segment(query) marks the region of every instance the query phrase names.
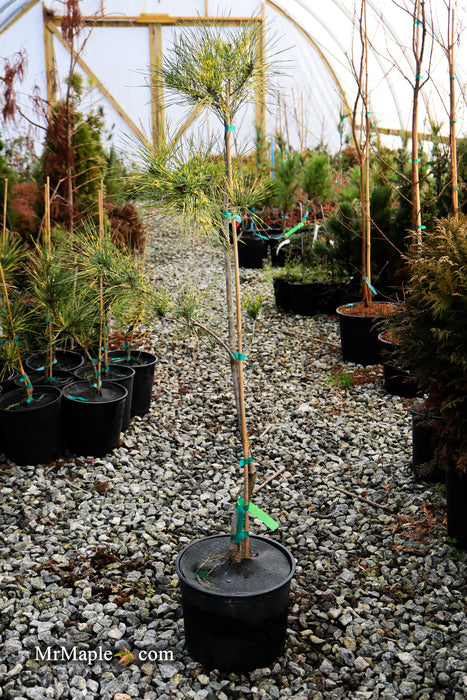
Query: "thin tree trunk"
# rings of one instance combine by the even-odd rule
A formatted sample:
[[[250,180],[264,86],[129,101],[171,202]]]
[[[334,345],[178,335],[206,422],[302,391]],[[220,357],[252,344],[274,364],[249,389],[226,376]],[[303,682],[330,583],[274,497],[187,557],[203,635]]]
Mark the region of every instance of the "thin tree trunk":
[[[412,225],[414,232],[414,240],[419,243],[421,242],[422,230],[420,192],[419,169],[418,122],[418,111],[420,86],[422,78],[421,74],[424,43],[424,39],[423,35],[425,30],[424,21],[420,19],[421,13],[421,0],[415,0],[414,15],[413,50],[415,61],[415,68],[416,72],[413,91],[412,132],[412,180],[411,184],[412,202]]]

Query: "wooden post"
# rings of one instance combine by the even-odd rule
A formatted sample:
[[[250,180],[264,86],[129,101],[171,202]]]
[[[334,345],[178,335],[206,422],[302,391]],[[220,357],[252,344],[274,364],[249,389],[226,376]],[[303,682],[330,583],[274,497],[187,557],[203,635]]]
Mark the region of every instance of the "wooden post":
[[[162,27],[160,23],[149,24],[150,63],[151,83],[151,94],[152,126],[153,143],[157,144],[164,140],[164,132],[163,109],[164,107],[163,88],[159,80],[155,79],[154,73],[162,64]]]
[[[47,20],[45,14],[45,4],[43,7],[43,25],[44,47],[46,71],[47,105],[48,118],[51,118],[53,106],[56,101],[57,86],[55,57],[53,43],[53,33],[51,30],[51,26]]]

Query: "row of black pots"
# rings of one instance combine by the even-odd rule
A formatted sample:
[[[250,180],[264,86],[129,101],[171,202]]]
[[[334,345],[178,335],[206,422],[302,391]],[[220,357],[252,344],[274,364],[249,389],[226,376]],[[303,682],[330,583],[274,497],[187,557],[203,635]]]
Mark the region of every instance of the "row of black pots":
[[[34,392],[32,401],[27,403],[24,385],[0,395],[0,447],[7,457],[18,464],[36,464],[56,459],[65,449],[77,455],[102,456],[118,446],[121,431],[127,429],[132,415],[144,415],[149,409],[151,398],[156,357],[150,353],[139,351],[133,352],[128,360],[124,351],[113,351],[108,378],[103,380],[101,394],[97,393],[89,380],[93,373],[93,367],[84,365],[74,370],[77,376],[57,369],[51,381],[43,376],[41,368],[35,375],[32,371]]]
[[[304,283],[291,281],[284,278],[276,278],[273,283],[276,306],[284,311],[306,316],[312,316],[319,313],[333,314],[338,304],[338,283],[330,282],[322,282]]]
[[[284,266],[286,259],[286,246],[279,246],[284,239],[281,229],[271,227],[260,232],[252,232],[246,231],[241,234],[238,241],[238,246],[239,266],[244,268],[255,269],[259,269],[263,266],[263,262],[268,256],[269,251],[273,266]]]

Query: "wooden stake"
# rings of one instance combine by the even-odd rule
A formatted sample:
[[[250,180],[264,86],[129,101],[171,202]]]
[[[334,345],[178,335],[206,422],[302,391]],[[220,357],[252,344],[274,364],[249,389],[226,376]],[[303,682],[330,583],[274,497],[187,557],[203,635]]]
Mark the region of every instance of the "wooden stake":
[[[8,182],[8,180],[9,179],[5,178],[4,183],[4,195],[3,216],[2,239],[2,247],[4,247],[6,235],[6,226],[7,204]]]
[[[103,283],[102,274],[99,277],[99,293],[100,315],[99,340],[97,371],[97,390],[100,395],[102,391],[102,347],[104,340],[104,328],[105,324],[104,311],[103,288]],[[104,236],[104,220],[103,197],[103,182],[101,179],[101,184],[98,195],[99,236],[99,240],[102,245]]]
[[[459,202],[458,198],[459,186],[457,162],[456,125],[456,106],[455,83],[455,69],[454,52],[455,14],[449,1],[448,14],[448,56],[450,80],[450,153],[451,167],[452,205],[454,218],[458,220],[459,208]]]

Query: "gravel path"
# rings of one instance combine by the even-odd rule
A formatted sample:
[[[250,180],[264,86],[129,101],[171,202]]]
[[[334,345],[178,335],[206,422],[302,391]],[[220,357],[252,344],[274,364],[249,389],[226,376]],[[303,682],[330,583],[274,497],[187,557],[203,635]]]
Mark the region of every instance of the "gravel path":
[[[341,362],[336,318],[285,316],[275,310],[271,285],[261,272],[244,270],[242,276],[245,288],[266,293],[266,304],[245,362],[247,413],[259,485],[282,468],[281,472],[258,491],[254,502],[281,524],[274,536],[291,549],[298,562],[292,587],[287,650],[274,666],[245,675],[209,673],[189,658],[184,648],[180,600],[173,562],[179,550],[195,538],[229,530],[232,504],[239,494],[238,460],[240,452],[227,358],[206,346],[178,336],[173,322],[164,319],[151,329],[149,345],[159,356],[151,412],[133,420],[121,447],[103,459],[80,458],[36,467],[19,467],[4,460],[0,467],[0,698],[28,699],[57,698],[241,700],[265,698],[461,700],[467,696],[467,628],[465,612],[467,569],[465,555],[445,541],[445,487],[414,481],[411,464],[410,401],[387,395],[382,388],[382,369],[348,367]],[[204,289],[206,313],[223,334],[224,293],[223,257],[203,244],[185,243],[174,226],[158,219],[154,225],[148,258],[155,281],[172,291],[189,279]],[[329,378],[345,368],[358,378],[350,392],[338,387]],[[41,654],[75,646],[82,660],[42,659]],[[149,660],[119,665],[113,654],[125,648],[147,656]],[[255,532],[263,533],[264,525],[255,522]]]

